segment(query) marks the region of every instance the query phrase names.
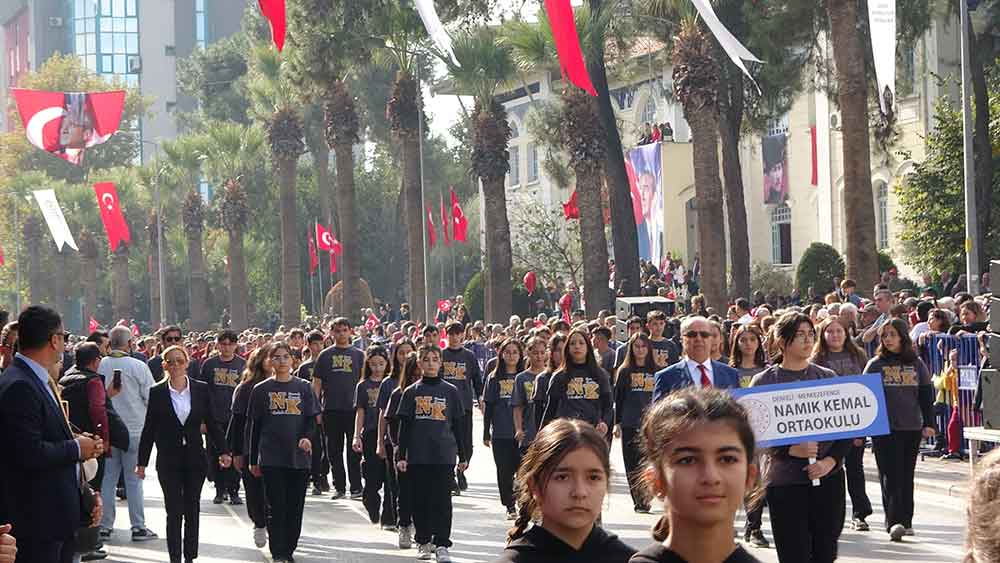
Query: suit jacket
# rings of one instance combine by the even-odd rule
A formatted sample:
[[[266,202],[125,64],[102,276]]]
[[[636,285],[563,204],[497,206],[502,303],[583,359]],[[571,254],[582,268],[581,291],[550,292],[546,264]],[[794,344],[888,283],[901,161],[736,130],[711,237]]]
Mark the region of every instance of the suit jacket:
[[[77,474],[80,451],[61,411],[45,386],[23,359],[15,358],[14,362],[0,377],[0,448],[4,449],[0,457],[0,497],[4,504],[0,509],[0,521],[13,523],[13,535],[19,539],[64,541],[72,536],[81,523],[80,495]]]
[[[151,388],[144,427],[139,441],[138,466],[148,466],[153,444],[157,449],[156,467],[158,471],[173,469],[191,468],[207,470],[206,454],[200,428],[204,423],[214,444],[226,444],[221,427],[212,415],[213,411],[211,394],[206,383],[188,377],[191,399],[191,410],[184,424],[180,423],[173,406],[168,385],[169,377]],[[213,452],[214,456],[226,452]]]
[[[681,360],[657,372],[654,377],[655,382],[652,400],[654,402],[677,390],[695,385],[691,374],[687,367],[687,358],[682,358]],[[739,374],[736,369],[717,361],[711,360],[714,387],[727,389],[740,387],[739,380]]]

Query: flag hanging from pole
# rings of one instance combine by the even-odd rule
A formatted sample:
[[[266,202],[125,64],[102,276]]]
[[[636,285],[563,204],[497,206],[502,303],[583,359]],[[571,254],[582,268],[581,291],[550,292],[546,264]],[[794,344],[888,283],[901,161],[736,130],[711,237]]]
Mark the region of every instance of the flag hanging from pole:
[[[426,208],[427,218],[427,225],[428,249],[433,249],[436,243],[436,232],[435,227],[433,221],[433,215],[432,211],[430,207]]]
[[[319,251],[331,251],[333,248],[333,244],[334,240],[331,231],[317,222],[315,227],[316,231],[316,244]]]
[[[577,192],[575,189],[566,203],[563,203],[564,216],[566,220],[575,219],[580,219],[580,212],[577,201]]]
[[[316,246],[314,241],[311,236],[308,240],[308,246],[310,262],[309,265],[309,273],[311,276],[316,274],[319,265],[319,261]]]
[[[285,39],[286,29],[286,11],[285,0],[258,0],[259,7],[263,16],[268,20],[271,30],[272,40],[279,52],[282,51]]]
[[[559,59],[562,75],[571,82],[593,96],[597,95],[586,68],[570,0],[545,0],[545,8]]]
[[[60,252],[62,251],[64,244],[69,245],[73,249],[78,251],[78,248],[67,224],[64,216],[57,200],[54,190],[50,189],[38,190],[33,192],[35,198],[39,205],[57,247]]]
[[[425,27],[428,35],[435,45],[443,54],[447,55],[455,66],[460,66],[455,56],[452,45],[452,41],[444,27],[438,15],[434,6],[433,0],[414,0],[414,4]]]
[[[719,19],[711,5],[710,0],[690,0],[707,26],[731,60],[747,77],[760,94],[760,88],[742,61],[746,60],[759,63],[763,62],[751,53],[725,26]]]
[[[337,253],[330,251],[329,253],[330,265],[329,269],[330,273],[337,273]]]
[[[89,319],[89,332],[93,333],[99,330],[100,326],[97,320],[92,316]]]
[[[441,220],[442,224],[443,242],[445,246],[450,246],[451,242],[449,237],[448,228],[449,221],[443,199],[443,193],[440,197]]]
[[[93,185],[97,198],[102,220],[106,231],[111,251],[115,251],[121,242],[130,243],[131,241],[128,226],[123,216],[117,192],[113,183],[109,182],[102,182]]]
[[[466,242],[467,238],[467,232],[468,222],[461,207],[453,187],[450,190],[452,221],[452,231],[453,239],[457,242]]]
[[[13,88],[12,92],[28,141],[36,147],[76,165],[82,164],[85,149],[105,142],[119,129],[126,94],[124,90],[88,93],[66,92],[55,92]]]

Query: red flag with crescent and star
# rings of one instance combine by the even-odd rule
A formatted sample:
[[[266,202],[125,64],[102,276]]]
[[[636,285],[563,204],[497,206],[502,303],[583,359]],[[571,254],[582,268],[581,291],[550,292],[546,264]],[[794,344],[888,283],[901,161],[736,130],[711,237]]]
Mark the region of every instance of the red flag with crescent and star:
[[[81,165],[86,149],[105,142],[118,130],[123,112],[126,93],[122,90],[105,92],[79,93],[54,92],[13,88],[12,92],[28,141],[36,147],[76,165]]]
[[[318,250],[328,252],[333,250],[334,239],[330,230],[317,222],[316,225],[316,243]]]
[[[551,31],[556,48],[562,75],[575,85],[593,96],[597,95],[586,67],[580,41],[570,0],[545,0],[544,3]]]
[[[433,213],[429,205],[426,210],[427,215],[426,219],[427,237],[427,241],[428,249],[433,249],[436,243],[437,236],[436,235],[436,229],[433,220]]]
[[[271,30],[272,40],[280,53],[284,46],[286,30],[286,11],[285,0],[258,0],[259,7],[263,16],[268,20]]]
[[[453,226],[452,227],[452,238],[457,242],[466,242],[467,238],[467,232],[468,222],[461,207],[453,187],[450,190],[451,205]]]
[[[314,240],[310,237],[308,240],[308,246],[310,261],[309,267],[309,271],[310,275],[315,275],[318,269],[319,261],[316,246]]]
[[[109,182],[94,183],[94,188],[111,250],[115,251],[121,242],[128,244],[131,240],[128,226],[122,213],[119,199],[113,183]]]

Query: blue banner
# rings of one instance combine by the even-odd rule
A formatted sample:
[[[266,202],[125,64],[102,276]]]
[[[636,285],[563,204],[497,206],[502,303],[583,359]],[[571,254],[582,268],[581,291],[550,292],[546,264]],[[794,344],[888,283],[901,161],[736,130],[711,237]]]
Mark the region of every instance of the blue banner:
[[[887,415],[884,391],[881,375],[869,374],[736,389],[731,393],[747,409],[759,447],[772,447],[797,444],[807,441],[828,441],[888,434],[890,430]]]

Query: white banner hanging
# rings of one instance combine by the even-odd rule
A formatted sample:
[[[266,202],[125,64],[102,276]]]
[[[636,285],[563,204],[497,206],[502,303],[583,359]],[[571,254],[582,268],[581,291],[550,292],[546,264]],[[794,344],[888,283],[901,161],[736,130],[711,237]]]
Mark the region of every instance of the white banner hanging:
[[[413,0],[419,15],[423,22],[430,38],[442,53],[447,54],[455,66],[460,66],[453,51],[451,39],[444,27],[437,13],[432,0]]]
[[[78,248],[67,224],[55,194],[54,190],[50,189],[33,191],[33,194],[40,208],[59,251],[61,252],[65,244],[78,251]]]
[[[743,62],[745,60],[761,63],[763,62],[751,53],[725,26],[719,19],[711,5],[710,0],[691,0],[700,15],[723,49],[732,61],[750,80],[760,94],[760,89]]]
[[[895,104],[895,87],[896,11],[895,0],[868,0],[868,9],[870,33],[876,79],[878,87],[878,99],[881,110],[884,115],[889,114]]]

